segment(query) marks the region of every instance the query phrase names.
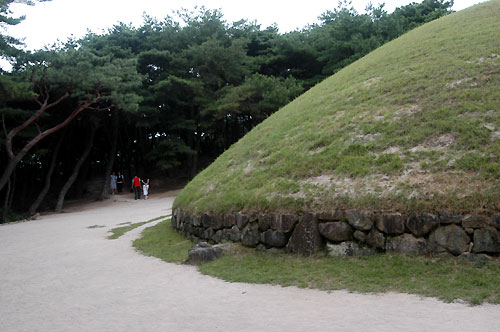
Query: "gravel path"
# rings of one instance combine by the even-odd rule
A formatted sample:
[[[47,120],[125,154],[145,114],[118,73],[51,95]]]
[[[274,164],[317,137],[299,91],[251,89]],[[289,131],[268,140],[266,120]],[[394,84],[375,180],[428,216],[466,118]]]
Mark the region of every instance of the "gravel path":
[[[55,332],[198,331],[314,331],[457,331],[500,332],[500,305],[488,305],[472,307],[461,304],[448,304],[432,299],[402,294],[369,295],[353,294],[344,291],[326,292],[286,287],[229,283],[199,274],[194,267],[165,263],[155,258],[143,256],[135,251],[131,243],[147,225],[134,230],[116,240],[106,240],[107,231],[121,223],[145,221],[158,216],[169,214],[173,199],[168,194],[154,195],[147,201],[135,201],[127,194],[105,202],[94,203],[60,214],[45,215],[35,221],[0,226],[0,332],[40,331]],[[102,225],[106,227],[89,229],[91,225]]]

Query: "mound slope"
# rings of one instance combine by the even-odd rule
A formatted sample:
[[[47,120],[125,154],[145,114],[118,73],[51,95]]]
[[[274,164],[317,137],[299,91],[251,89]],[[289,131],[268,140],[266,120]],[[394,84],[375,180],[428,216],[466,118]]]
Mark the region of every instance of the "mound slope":
[[[500,0],[493,0],[426,24],[383,46],[322,82],[274,114],[234,145],[185,187],[174,202],[174,207],[195,213],[206,211],[219,212],[242,211],[318,211],[336,208],[362,208],[383,211],[431,211],[446,209],[458,212],[484,212],[500,210],[500,19]]]

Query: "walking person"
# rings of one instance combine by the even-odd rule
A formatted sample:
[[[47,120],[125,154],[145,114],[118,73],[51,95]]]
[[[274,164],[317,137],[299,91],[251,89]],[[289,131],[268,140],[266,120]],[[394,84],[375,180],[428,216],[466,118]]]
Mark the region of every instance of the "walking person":
[[[117,187],[118,193],[122,193],[123,189],[124,180],[124,176],[120,173],[122,172],[118,172],[117,179]]]
[[[114,171],[111,175],[110,178],[110,187],[112,195],[114,195],[117,188],[117,178]]]
[[[148,199],[149,185],[149,179],[146,179],[146,181],[142,180],[143,188],[143,192],[144,200]]]
[[[135,195],[135,200],[140,199],[141,192],[140,194],[141,188],[141,182],[140,178],[136,175],[132,180],[132,187],[134,191]]]

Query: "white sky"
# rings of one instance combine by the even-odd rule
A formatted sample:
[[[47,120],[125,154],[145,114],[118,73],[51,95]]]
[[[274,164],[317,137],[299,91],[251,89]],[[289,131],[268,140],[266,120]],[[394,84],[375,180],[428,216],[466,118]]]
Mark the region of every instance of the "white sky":
[[[332,10],[337,7],[337,0],[307,0],[303,1],[263,0],[243,1],[231,0],[82,0],[54,0],[46,3],[38,3],[34,6],[28,6],[16,4],[11,6],[15,16],[26,15],[26,20],[16,26],[8,28],[8,34],[24,40],[28,49],[38,49],[52,44],[58,40],[64,41],[72,35],[77,38],[84,35],[88,29],[99,34],[119,22],[130,23],[138,27],[142,22],[143,13],[161,19],[168,15],[172,15],[172,11],[182,8],[192,9],[197,5],[203,5],[209,9],[221,9],[226,21],[231,22],[241,19],[255,20],[264,28],[276,23],[281,32],[291,31],[297,28],[302,28],[309,24],[317,22],[317,17],[327,10]],[[397,7],[413,2],[419,3],[423,0],[388,0],[384,1],[373,0],[374,5],[385,1],[387,11],[391,12]],[[454,10],[460,10],[485,0],[455,0]],[[369,0],[351,0],[358,12],[363,12]]]

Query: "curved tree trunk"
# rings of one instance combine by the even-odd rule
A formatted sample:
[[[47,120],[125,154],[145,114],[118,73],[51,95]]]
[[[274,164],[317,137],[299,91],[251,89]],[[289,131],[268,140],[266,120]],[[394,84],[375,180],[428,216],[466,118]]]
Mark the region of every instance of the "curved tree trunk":
[[[50,166],[46,176],[45,181],[44,187],[30,207],[29,210],[29,214],[30,216],[34,215],[37,211],[40,205],[49,191],[51,184],[51,179],[54,171],[56,167],[56,164],[59,152],[66,133],[66,131],[64,131],[59,140],[53,152]]]
[[[12,185],[11,183],[10,197],[8,202],[7,211],[10,211],[12,205],[14,194],[16,187],[16,172],[14,172],[11,178],[12,180],[11,179]]]
[[[9,179],[7,183],[7,188],[3,207],[2,212],[1,222],[5,222],[6,221],[12,205],[13,199],[16,183],[16,172],[14,172],[12,176]]]
[[[87,188],[87,183],[89,171],[92,163],[91,160],[87,159],[87,160],[82,166],[75,184],[76,188],[74,190],[75,197],[78,199],[82,198],[86,192]]]
[[[2,211],[2,222],[6,222],[9,210],[8,207],[10,194],[11,192],[11,184],[10,177],[9,180],[7,182],[7,186],[6,191],[5,198]]]
[[[90,135],[87,146],[83,152],[75,166],[71,175],[66,182],[62,188],[59,194],[55,210],[57,212],[61,212],[63,207],[65,197],[67,193],[75,181],[78,175],[80,169],[83,164],[90,153],[92,148],[96,130],[96,126],[92,123]]]
[[[118,137],[119,121],[119,111],[113,108],[112,113],[112,129],[111,131],[112,135],[111,140],[111,145],[106,166],[105,174],[102,188],[101,193],[98,199],[103,201],[108,195],[110,177],[112,172],[117,146]]]
[[[9,156],[9,160],[0,179],[0,191],[1,191],[9,179],[11,174],[15,169],[17,165],[32,147],[39,143],[43,139],[47,136],[56,132],[68,125],[78,114],[87,109],[93,104],[98,102],[101,98],[99,94],[96,98],[78,107],[62,122],[51,128],[39,133],[32,139],[14,156],[11,146],[12,140],[14,137],[20,130],[17,128],[9,133],[6,142],[6,149]],[[24,125],[19,127],[24,127]]]

